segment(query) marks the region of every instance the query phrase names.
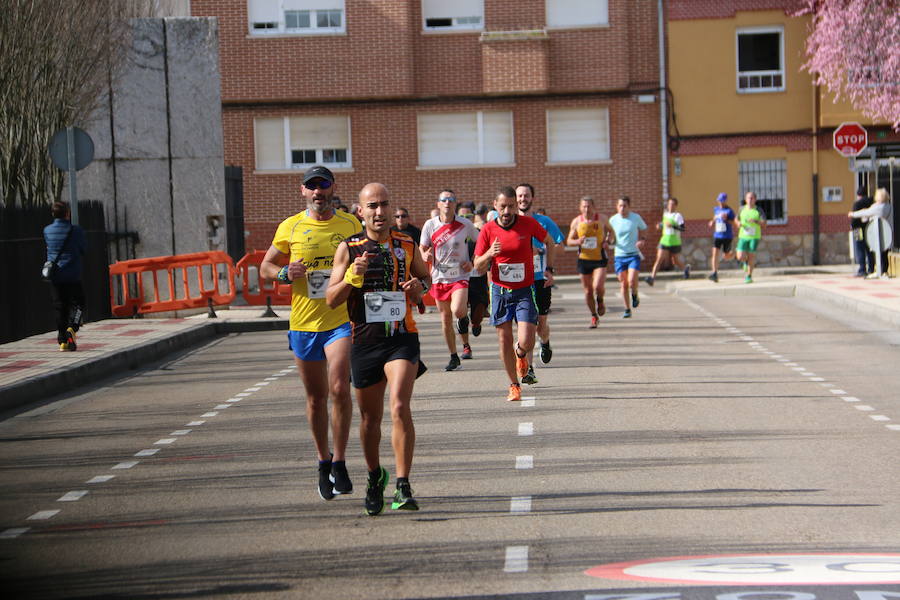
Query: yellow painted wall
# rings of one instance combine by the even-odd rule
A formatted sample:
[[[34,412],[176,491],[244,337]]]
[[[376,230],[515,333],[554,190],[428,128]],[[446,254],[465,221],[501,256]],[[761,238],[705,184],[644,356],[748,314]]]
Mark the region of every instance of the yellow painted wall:
[[[790,17],[778,10],[738,12],[733,18],[672,21],[668,23],[669,83],[674,95],[679,130],[684,135],[808,129],[812,127],[812,90],[811,77],[801,69],[806,31],[806,19]],[[739,27],[784,26],[785,92],[737,93],[736,32]]]
[[[826,128],[831,127],[836,127],[844,122],[857,122],[866,127],[870,127],[876,124],[872,119],[864,116],[861,112],[854,109],[849,99],[844,98],[840,101],[834,101],[834,95],[823,89],[822,88],[821,93],[820,116],[820,127]]]

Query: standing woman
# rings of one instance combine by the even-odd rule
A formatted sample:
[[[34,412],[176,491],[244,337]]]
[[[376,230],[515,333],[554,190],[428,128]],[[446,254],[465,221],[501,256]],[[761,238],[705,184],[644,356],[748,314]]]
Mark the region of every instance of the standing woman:
[[[883,218],[887,220],[891,220],[892,211],[891,198],[886,188],[879,188],[874,195],[874,202],[872,206],[868,208],[849,212],[847,217],[854,218]],[[887,277],[888,251],[890,250],[886,249],[882,252],[881,263],[881,268],[882,272],[878,274],[871,274],[866,278]]]

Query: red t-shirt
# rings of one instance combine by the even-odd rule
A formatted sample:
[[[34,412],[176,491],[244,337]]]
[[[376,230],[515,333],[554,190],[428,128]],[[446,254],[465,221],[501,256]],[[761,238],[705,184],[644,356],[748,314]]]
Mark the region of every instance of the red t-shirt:
[[[518,215],[512,226],[508,230],[501,227],[498,221],[494,220],[484,225],[477,241],[474,254],[480,256],[486,253],[495,239],[499,239],[501,246],[501,253],[493,259],[491,266],[491,279],[493,283],[509,289],[518,289],[530,286],[534,283],[534,273],[532,237],[542,242],[547,238],[547,232],[533,217]]]

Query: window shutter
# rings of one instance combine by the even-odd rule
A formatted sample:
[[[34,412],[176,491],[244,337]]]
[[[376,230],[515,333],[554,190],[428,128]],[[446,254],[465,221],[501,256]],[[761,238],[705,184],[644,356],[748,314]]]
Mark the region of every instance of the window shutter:
[[[483,123],[483,163],[488,164],[510,164],[514,162],[513,151],[512,116],[510,112],[485,112],[482,119]]]
[[[422,4],[423,14],[426,19],[433,18],[453,18],[479,16],[483,16],[483,0],[423,0]]]
[[[281,21],[281,15],[280,0],[249,0],[248,7],[249,17],[250,23],[259,23],[272,22],[277,23]]]
[[[446,114],[418,115],[419,164],[424,166],[475,164],[478,156],[478,134],[476,113],[450,113]]]
[[[284,10],[344,10],[344,0],[283,0],[283,6]],[[278,0],[271,0],[277,5]]]
[[[595,25],[603,25],[608,23],[608,0],[546,0],[546,17],[547,25],[553,27]]]
[[[272,169],[286,169],[286,162],[284,140],[284,122],[282,118],[255,119],[255,134],[256,168],[261,170]]]
[[[339,116],[323,116],[321,117],[296,117],[290,118],[290,143],[292,149],[309,149],[313,148],[338,149],[344,149],[349,148],[349,130],[347,117]]]
[[[604,160],[609,159],[608,110],[604,109],[565,109],[548,111],[548,162],[570,162]]]

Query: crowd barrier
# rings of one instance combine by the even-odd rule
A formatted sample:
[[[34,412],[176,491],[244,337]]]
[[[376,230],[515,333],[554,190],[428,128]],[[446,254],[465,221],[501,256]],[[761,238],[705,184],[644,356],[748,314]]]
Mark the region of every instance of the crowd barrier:
[[[265,280],[261,275],[259,267],[267,252],[259,250],[250,252],[240,259],[236,266],[237,274],[242,283],[242,291],[245,301],[250,305],[266,305],[267,309],[262,316],[267,317],[277,317],[276,313],[272,309],[272,305],[291,305],[291,285]]]

